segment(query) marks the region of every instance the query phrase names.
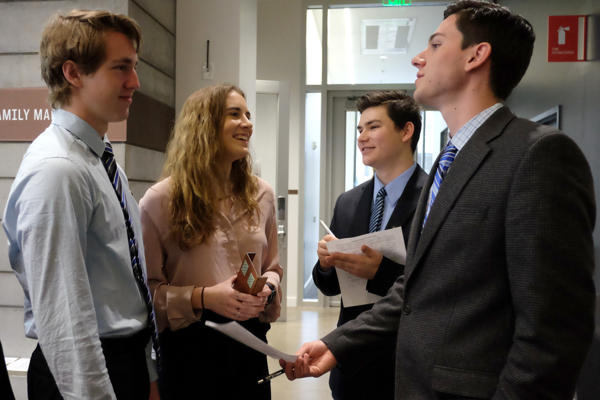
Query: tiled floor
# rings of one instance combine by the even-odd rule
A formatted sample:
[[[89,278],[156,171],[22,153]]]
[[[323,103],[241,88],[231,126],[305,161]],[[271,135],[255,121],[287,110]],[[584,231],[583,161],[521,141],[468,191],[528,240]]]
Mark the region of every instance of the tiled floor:
[[[335,328],[339,313],[339,308],[287,308],[287,321],[274,323],[267,336],[270,345],[286,353],[295,354],[303,343],[319,339]],[[320,400],[332,400],[331,394],[328,383],[329,373],[317,379],[309,378],[289,382],[284,374],[272,380],[272,400],[297,400],[301,399]],[[269,368],[271,373],[280,369],[278,361],[268,358]]]
[[[287,322],[275,322],[268,334],[269,344],[281,351],[294,355],[303,343],[319,339],[335,328],[340,308],[287,308]],[[310,378],[289,382],[284,374],[271,381],[272,393],[272,400],[296,400],[300,399],[321,400],[332,400],[328,384],[329,374],[317,379]],[[26,373],[29,359],[6,358],[10,370],[11,382],[17,400],[26,400]],[[280,369],[278,361],[268,358],[269,368],[271,373]]]

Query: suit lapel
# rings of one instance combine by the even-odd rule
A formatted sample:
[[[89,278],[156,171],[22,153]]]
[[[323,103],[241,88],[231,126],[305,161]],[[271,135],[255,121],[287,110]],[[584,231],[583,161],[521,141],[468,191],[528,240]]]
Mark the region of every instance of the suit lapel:
[[[400,197],[390,218],[385,229],[390,229],[403,226],[413,214],[416,208],[420,193],[427,179],[427,176],[418,164],[417,167],[413,173]]]
[[[421,230],[426,209],[430,190],[440,157],[435,162],[421,196],[411,231],[411,236],[409,246],[409,251],[412,256],[407,264],[407,277],[411,273],[433,240],[466,185],[470,180],[491,150],[488,143],[502,133],[507,124],[515,117],[508,108],[502,107],[495,113],[476,131],[456,157],[443,182],[428,217],[426,226]]]
[[[349,237],[357,236],[368,233],[370,220],[370,213],[374,188],[374,177],[363,188],[362,192],[356,201],[355,205],[354,216]]]

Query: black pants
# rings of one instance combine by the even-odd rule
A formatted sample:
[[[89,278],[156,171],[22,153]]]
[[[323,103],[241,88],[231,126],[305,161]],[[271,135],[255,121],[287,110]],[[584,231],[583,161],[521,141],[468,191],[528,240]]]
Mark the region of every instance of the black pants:
[[[203,320],[180,330],[172,331],[166,328],[160,335],[162,366],[159,372],[159,384],[161,400],[174,400],[201,399],[205,400],[220,399],[267,400],[271,398],[270,383],[258,385],[257,381],[268,375],[266,356],[241,344],[211,328],[205,326],[204,320],[210,320],[219,323],[232,321],[209,311],[204,311]],[[255,318],[240,324],[266,343],[266,334],[271,324],[262,323]]]
[[[15,400],[14,394],[13,394],[8,374],[4,360],[4,355],[2,346],[0,341],[0,359],[3,363],[0,367],[0,399]]]
[[[341,369],[337,366],[331,371],[330,376],[329,384],[332,391],[332,396],[334,400],[369,400],[373,399],[382,400],[393,400],[395,391],[395,365],[392,350],[389,353],[377,355],[375,359],[355,374],[350,376],[344,375]]]
[[[148,371],[147,367],[145,349],[150,337],[149,331],[146,329],[126,338],[113,338],[101,339],[102,347],[110,380],[117,399],[122,400],[147,400],[150,392]],[[27,376],[28,390],[28,399],[33,400],[63,400],[39,344],[32,355]]]

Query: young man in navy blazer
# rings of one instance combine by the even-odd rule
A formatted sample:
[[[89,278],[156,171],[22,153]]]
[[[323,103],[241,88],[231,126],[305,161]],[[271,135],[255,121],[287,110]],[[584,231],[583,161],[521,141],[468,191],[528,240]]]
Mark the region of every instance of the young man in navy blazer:
[[[337,200],[330,228],[339,240],[369,233],[371,220],[381,214],[381,220],[371,231],[402,227],[405,245],[407,244],[413,218],[419,197],[428,174],[413,160],[421,129],[420,106],[401,90],[370,93],[358,99],[356,105],[361,114],[359,125],[358,147],[362,155],[364,164],[373,167],[376,171],[372,179],[341,195]],[[358,277],[367,279],[367,291],[383,297],[399,276],[403,275],[405,267],[385,257],[378,252],[364,245],[363,255],[339,254],[328,254],[326,243],[337,238],[327,234],[318,244],[319,260],[313,270],[313,278],[316,285],[325,295],[332,296],[341,294],[336,269],[342,269]],[[357,373],[357,377],[348,378],[340,368],[335,368],[330,375],[330,385],[334,400],[363,399],[394,399],[394,371],[393,350],[376,357]],[[342,300],[338,326],[354,319],[363,312],[371,309],[373,304],[345,307]],[[383,213],[377,214],[377,196],[383,187],[385,192],[383,199]]]
[[[592,174],[582,151],[567,135],[551,127],[519,118],[501,104],[525,74],[532,54],[535,37],[530,22],[499,5],[481,1],[459,1],[448,5],[442,24],[430,38],[427,48],[412,59],[417,71],[415,99],[439,110],[447,123],[451,140],[436,161],[422,192],[412,226],[403,281],[398,280],[386,296],[371,309],[318,341],[302,346],[297,362],[286,364],[287,377],[319,376],[339,364],[345,373],[352,374],[377,354],[395,346],[395,399],[421,399],[541,399],[572,400],[576,383],[593,337],[595,300],[593,232],[596,214]]]

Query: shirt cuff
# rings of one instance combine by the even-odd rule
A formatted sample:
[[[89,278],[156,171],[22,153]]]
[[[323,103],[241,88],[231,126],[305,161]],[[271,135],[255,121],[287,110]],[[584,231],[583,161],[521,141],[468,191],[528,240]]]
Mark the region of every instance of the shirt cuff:
[[[385,296],[390,288],[392,287],[398,277],[404,274],[404,265],[399,264],[385,257],[382,260],[373,280],[368,280],[366,288],[368,292],[381,296]]]
[[[169,286],[166,296],[166,304],[168,323],[168,327],[173,331],[184,328],[195,322],[200,320],[194,311],[191,303],[192,295],[195,286],[187,286],[181,287],[173,286]]]

